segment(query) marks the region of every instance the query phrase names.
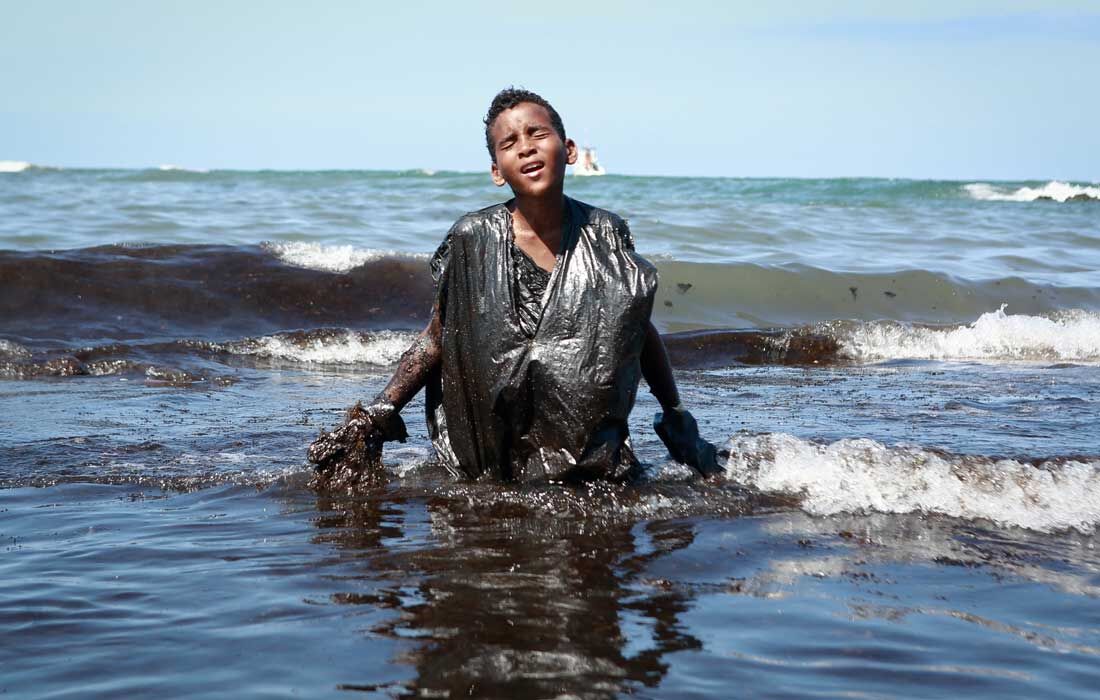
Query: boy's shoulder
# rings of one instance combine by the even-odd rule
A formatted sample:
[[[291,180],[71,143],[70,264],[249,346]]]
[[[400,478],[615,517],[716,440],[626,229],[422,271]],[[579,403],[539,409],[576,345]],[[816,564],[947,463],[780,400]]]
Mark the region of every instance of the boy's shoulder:
[[[618,215],[612,212],[578,200],[570,198],[569,202],[575,207],[573,211],[581,214],[580,221],[581,225],[612,226],[614,227],[625,226],[625,220]]]
[[[575,225],[598,235],[620,243],[631,249],[635,246],[627,221],[615,213],[572,198],[566,198]],[[509,212],[506,203],[498,203],[463,215],[453,224],[446,239],[451,240],[457,237],[481,235],[488,228],[497,230],[508,225]]]
[[[615,227],[626,227],[626,221],[622,217],[615,213],[572,198],[567,198],[567,202],[572,206],[574,214],[580,214],[580,225],[609,225]],[[457,219],[452,228],[465,230],[487,223],[498,221],[507,210],[507,203],[497,203],[475,211],[467,212]]]
[[[611,240],[626,246],[629,250],[633,250],[634,244],[633,238],[626,220],[616,213],[573,199],[569,199],[573,206],[574,216],[579,218],[579,225],[595,233],[604,235]]]
[[[447,237],[476,234],[483,230],[486,225],[499,226],[505,222],[504,215],[510,215],[505,204],[499,203],[474,211],[468,212],[455,221]]]
[[[510,215],[504,203],[489,206],[482,209],[464,214],[451,226],[444,239],[430,259],[430,267],[433,277],[438,283],[443,276],[450,259],[452,251],[456,246],[462,247],[471,241],[483,236],[487,230],[503,231],[508,224],[507,219]]]

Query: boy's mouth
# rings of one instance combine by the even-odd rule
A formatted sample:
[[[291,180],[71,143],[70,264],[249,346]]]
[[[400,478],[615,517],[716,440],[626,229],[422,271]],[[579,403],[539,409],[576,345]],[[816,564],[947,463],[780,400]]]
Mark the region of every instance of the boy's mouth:
[[[540,170],[544,167],[544,163],[540,161],[537,161],[523,166],[519,171],[523,174],[531,174],[536,172]]]

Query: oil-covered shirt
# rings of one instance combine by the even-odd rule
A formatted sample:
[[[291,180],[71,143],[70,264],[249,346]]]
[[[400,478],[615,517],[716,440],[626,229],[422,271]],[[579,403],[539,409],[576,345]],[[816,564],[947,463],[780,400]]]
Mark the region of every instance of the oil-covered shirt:
[[[431,262],[438,283],[443,349],[440,371],[428,381],[426,406],[429,430],[441,460],[455,475],[521,481],[584,478],[625,478],[638,465],[629,446],[628,420],[641,376],[640,355],[657,285],[657,269],[636,253],[627,224],[617,215],[567,198],[568,222],[563,231],[561,249],[532,325],[524,322],[517,288],[511,213],[504,203],[466,215],[453,226]]]

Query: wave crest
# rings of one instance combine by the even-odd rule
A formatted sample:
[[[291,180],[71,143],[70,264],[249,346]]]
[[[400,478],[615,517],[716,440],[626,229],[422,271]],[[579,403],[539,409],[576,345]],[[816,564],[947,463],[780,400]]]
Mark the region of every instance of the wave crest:
[[[5,160],[0,160],[0,173],[17,173],[25,171],[34,167],[31,163],[23,161]]]
[[[726,467],[728,478],[768,492],[800,496],[802,508],[815,515],[830,515],[843,512],[934,513],[960,518],[989,520],[999,524],[1043,531],[1075,529],[1088,534],[1100,523],[1100,458],[1050,459],[1034,463],[1015,459],[947,454],[918,447],[889,447],[869,439],[846,439],[830,444],[812,443],[787,434],[778,433],[753,436],[735,436],[728,444],[731,454]]]
[[[882,322],[859,324],[849,331],[837,333],[842,354],[858,361],[872,361],[896,359],[969,360],[1018,360],[1100,362],[1100,314],[1077,310],[1058,312],[1049,317],[1007,314],[1003,304],[998,310],[982,315],[970,325],[955,328],[943,329],[910,326],[891,322]]]
[[[386,331],[370,334],[365,334],[351,331],[341,332],[330,332],[320,331],[311,333],[284,333],[221,344],[214,347],[231,354],[254,356],[260,358],[314,364],[364,364],[386,366],[394,364],[411,343],[416,334]]]
[[[320,271],[343,273],[347,272],[366,263],[391,258],[409,257],[392,250],[365,249],[347,245],[325,245],[313,242],[268,242],[263,244],[264,248],[272,253],[284,263],[298,267]]]
[[[173,164],[160,164],[157,169],[162,172],[180,172],[202,174],[210,173],[208,169],[200,168],[189,168]]]
[[[974,199],[988,201],[1004,201],[1027,202],[1045,200],[1049,200],[1061,202],[1072,201],[1093,201],[1100,200],[1100,186],[1080,186],[1058,181],[1051,181],[1039,187],[1029,187],[1025,186],[1014,190],[1009,190],[986,183],[973,183],[964,185],[963,189]]]

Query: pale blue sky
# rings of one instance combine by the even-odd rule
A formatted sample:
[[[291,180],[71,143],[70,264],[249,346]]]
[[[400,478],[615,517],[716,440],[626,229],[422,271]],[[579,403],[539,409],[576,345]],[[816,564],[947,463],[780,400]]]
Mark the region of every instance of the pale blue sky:
[[[682,0],[652,9],[636,2],[452,3],[282,2],[0,0],[0,158],[66,166],[154,166],[165,163],[204,168],[485,169],[481,118],[494,92],[508,84],[523,85],[555,103],[571,136],[597,146],[610,171],[639,174],[758,176],[885,176],[889,177],[1100,180],[1100,1],[958,0],[940,2],[788,1],[773,9],[761,3]]]

